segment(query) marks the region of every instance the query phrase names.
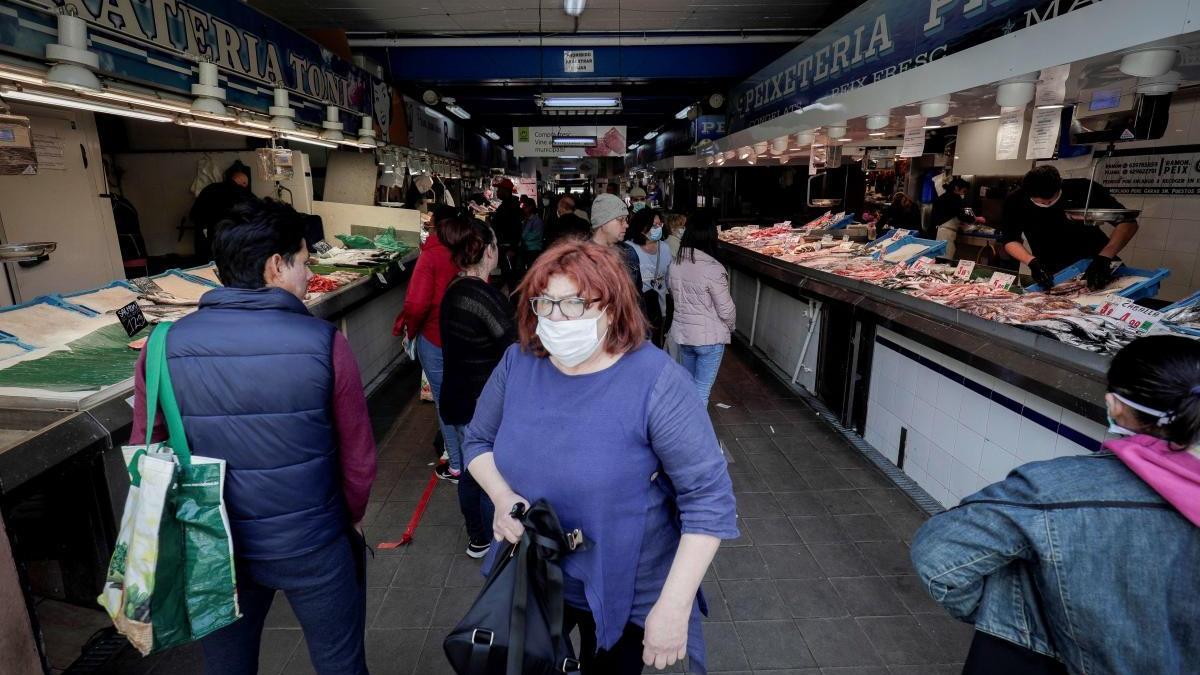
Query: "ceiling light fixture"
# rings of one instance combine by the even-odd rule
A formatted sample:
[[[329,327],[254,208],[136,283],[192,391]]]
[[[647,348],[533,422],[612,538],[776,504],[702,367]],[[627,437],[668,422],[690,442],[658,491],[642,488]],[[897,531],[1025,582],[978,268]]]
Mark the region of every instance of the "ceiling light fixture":
[[[0,68],[0,79],[4,79],[24,83],[44,86],[47,84],[43,76],[19,72],[6,69]]]
[[[795,144],[800,147],[811,145],[815,142],[815,133],[811,131],[802,131],[795,134]]]
[[[495,132],[489,129],[485,129],[484,134],[486,136],[490,139],[494,141],[500,140],[500,136]]]
[[[931,130],[938,129],[942,128],[942,125],[926,125],[922,127],[922,128],[926,130]]]
[[[514,151],[514,148],[512,144],[507,144],[503,146],[504,148],[510,151]]]
[[[228,126],[212,122],[206,122],[192,119],[180,118],[177,123],[184,126],[245,136],[247,137],[267,139],[273,137],[270,133],[237,127]]]
[[[890,112],[881,112],[872,115],[868,115],[866,119],[866,127],[870,130],[876,130],[886,128],[890,122]]]
[[[689,105],[676,113],[675,118],[676,120],[690,119],[695,120],[699,115],[699,111],[697,105]]]
[[[554,136],[552,139],[552,145],[562,147],[595,147],[597,144],[597,138],[593,136]]]
[[[1170,71],[1177,61],[1178,53],[1176,49],[1169,49],[1155,48],[1135,51],[1125,54],[1122,58],[1119,68],[1122,73],[1129,76],[1151,78],[1163,76]]]
[[[358,140],[359,147],[368,148],[373,148],[379,145],[373,125],[373,118],[369,115],[365,115],[361,117]]]
[[[829,137],[834,138],[845,136],[847,133],[847,121],[836,121],[827,126],[827,130]]]
[[[99,91],[101,87],[99,80],[93,71],[99,69],[99,56],[88,50],[87,23],[79,17],[60,13],[57,18],[58,42],[46,45],[45,53],[47,60],[54,64],[47,73],[46,78],[48,84],[67,88],[78,91]]]
[[[155,97],[133,95],[129,93],[107,87],[97,92],[84,92],[89,96],[118,101],[124,103],[177,113],[191,114],[195,111],[184,101],[177,102]]]
[[[835,139],[839,142],[849,142],[853,141],[853,138],[849,137],[844,137]]]
[[[767,153],[769,148],[769,142],[763,141],[754,144],[753,148],[756,155],[762,155]]]
[[[586,0],[564,0],[564,12],[570,16],[577,17],[583,13],[586,4]]]
[[[1043,105],[1036,106],[1038,110],[1048,110],[1061,109],[1066,106],[1063,104],[1047,104]]]
[[[273,105],[269,107],[268,111],[271,116],[270,128],[280,131],[296,131],[297,129],[294,119],[296,115],[296,111],[290,107],[288,90],[276,87],[273,91]]]
[[[874,137],[879,137],[886,136],[886,132],[873,132],[869,134],[869,136]]]
[[[737,157],[741,160],[745,160],[752,156],[753,152],[749,145],[740,149],[739,149]]]
[[[635,151],[641,147],[641,145],[636,143],[635,144],[628,146],[627,150],[630,151]]]
[[[335,143],[344,141],[345,137],[342,131],[344,126],[339,120],[339,109],[334,105],[326,105],[326,117],[322,124],[323,130],[320,134],[321,139]]]
[[[217,65],[211,62],[200,62],[198,71],[199,82],[191,86],[191,94],[196,97],[191,107],[192,111],[222,118],[227,117],[228,113],[224,105],[226,98],[226,93],[224,89],[219,87],[219,73]]]
[[[467,120],[471,119],[471,114],[457,104],[454,98],[447,97],[443,99],[447,111],[463,120]]]
[[[1018,107],[1026,105],[1034,98],[1038,77],[1038,73],[1029,73],[1003,80],[997,85],[996,102],[1000,107]]]
[[[652,130],[644,135],[644,140],[648,141],[652,140],[658,136],[658,130]]]
[[[535,97],[535,102],[542,110],[544,114],[558,115],[601,114],[612,114],[622,111],[622,101],[620,93],[570,93],[558,94],[546,93]]]
[[[0,97],[7,99],[29,102],[117,115],[154,122],[164,123],[173,121],[174,117],[164,114],[137,110],[133,108],[87,101],[80,98],[69,96],[62,96],[5,87],[0,89]]]
[[[1177,71],[1171,71],[1161,76],[1150,78],[1139,78],[1135,93],[1149,95],[1162,95],[1176,92],[1180,87],[1182,80],[1182,75]]]
[[[950,109],[950,95],[945,95],[928,99],[922,102],[920,106],[920,114],[927,118],[936,118],[947,114]]]
[[[270,130],[271,128],[270,124],[266,122],[258,120],[248,112],[242,111],[237,116],[236,120],[239,125],[257,129]]]
[[[789,141],[788,135],[772,140],[770,151],[772,155],[780,155],[788,149]]]
[[[978,121],[983,121],[999,119],[1001,115],[983,115],[985,116],[980,116],[975,119]]]
[[[293,133],[284,133],[280,136],[285,140],[308,144],[320,147],[329,148],[336,148],[338,144],[331,142],[325,141],[318,138],[308,137]]]

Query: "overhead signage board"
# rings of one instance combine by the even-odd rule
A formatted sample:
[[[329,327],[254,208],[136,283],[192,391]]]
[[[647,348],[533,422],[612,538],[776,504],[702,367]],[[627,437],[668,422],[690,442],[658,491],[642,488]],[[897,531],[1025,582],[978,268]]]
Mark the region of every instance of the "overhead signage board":
[[[725,115],[700,115],[694,122],[694,137],[696,142],[707,140],[715,141],[725,136],[727,132],[727,127]]]
[[[627,128],[623,126],[597,125],[599,126],[556,126],[534,127],[513,127],[514,154],[519,157],[554,157],[577,155],[581,157],[624,157],[626,153]],[[555,144],[555,139],[595,139],[595,145],[589,146],[581,144],[575,145]]]
[[[1102,0],[1008,0],[1001,2],[982,0],[874,0],[860,6],[764,68],[733,90],[728,102],[732,133],[810,105],[821,98],[870,85],[961,51],[1098,4]]]
[[[197,78],[197,61],[212,61],[219,66],[229,103],[266,113],[274,88],[285,88],[294,94],[291,102],[300,120],[317,125],[324,119],[324,106],[329,102],[347,111],[342,120],[349,132],[357,133],[360,116],[372,115],[381,134],[386,135],[391,123],[391,89],[384,81],[338,57],[309,38],[237,0],[52,0],[51,4],[60,11],[77,16],[92,24],[89,48],[100,55],[100,71],[105,75],[188,96]],[[0,1],[0,48],[43,61],[47,44],[55,41],[55,16],[11,0]]]
[[[408,146],[412,148],[455,157],[462,157],[464,153],[462,134],[459,125],[451,118],[416,101],[408,96],[403,96],[409,135]]]
[[[1110,193],[1141,195],[1200,195],[1200,145],[1186,145],[1116,151],[1113,156],[1104,160],[1100,181]]]
[[[594,50],[565,50],[563,53],[563,68],[565,73],[591,73],[595,72],[595,61]]]

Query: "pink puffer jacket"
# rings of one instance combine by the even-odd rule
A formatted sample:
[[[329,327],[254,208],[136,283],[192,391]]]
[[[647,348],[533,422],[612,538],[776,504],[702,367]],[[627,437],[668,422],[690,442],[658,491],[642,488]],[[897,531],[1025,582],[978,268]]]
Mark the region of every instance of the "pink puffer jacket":
[[[689,257],[693,251],[685,248],[683,262],[672,262],[669,275],[669,283],[674,302],[674,317],[670,335],[677,344],[696,346],[728,344],[735,325],[736,309],[730,293],[728,275],[722,264],[702,251],[694,251],[694,262]]]

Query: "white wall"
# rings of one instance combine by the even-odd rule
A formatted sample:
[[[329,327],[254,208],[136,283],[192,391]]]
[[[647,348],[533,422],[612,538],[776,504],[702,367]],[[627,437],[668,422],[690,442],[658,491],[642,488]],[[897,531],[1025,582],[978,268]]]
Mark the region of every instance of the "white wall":
[[[954,173],[960,175],[973,175],[994,176],[1005,175],[1020,176],[1027,172],[1033,165],[1032,161],[1020,159],[1014,160],[996,160],[996,144],[999,119],[969,123],[960,125],[958,132]],[[1027,112],[1020,147],[1023,155],[1028,136],[1030,114]]]

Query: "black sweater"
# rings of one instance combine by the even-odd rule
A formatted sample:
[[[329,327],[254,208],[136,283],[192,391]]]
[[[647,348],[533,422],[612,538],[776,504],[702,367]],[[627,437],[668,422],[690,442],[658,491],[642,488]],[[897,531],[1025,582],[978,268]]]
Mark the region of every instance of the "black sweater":
[[[474,414],[476,402],[491,374],[505,352],[518,339],[512,304],[502,293],[482,280],[472,277],[459,277],[451,283],[442,300],[440,319],[443,359],[443,382],[440,393],[439,412],[445,424],[464,425],[470,422]]]

